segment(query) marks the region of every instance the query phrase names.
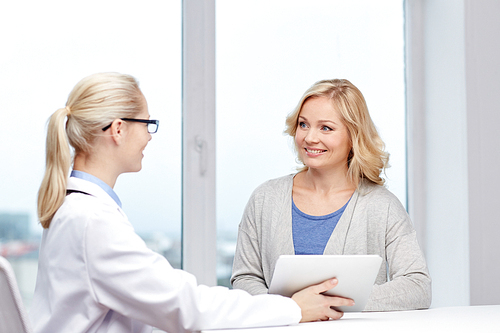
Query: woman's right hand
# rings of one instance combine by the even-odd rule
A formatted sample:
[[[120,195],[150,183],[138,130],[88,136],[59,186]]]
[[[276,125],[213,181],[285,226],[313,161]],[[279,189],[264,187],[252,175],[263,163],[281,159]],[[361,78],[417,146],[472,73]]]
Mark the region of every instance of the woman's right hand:
[[[350,306],[354,305],[354,301],[351,299],[340,297],[321,294],[333,288],[338,284],[338,280],[335,277],[334,279],[328,280],[316,285],[305,288],[293,294],[291,298],[301,307],[302,318],[300,322],[305,322],[334,319],[334,320],[339,319],[343,316],[343,312],[335,310],[331,307],[346,306]]]

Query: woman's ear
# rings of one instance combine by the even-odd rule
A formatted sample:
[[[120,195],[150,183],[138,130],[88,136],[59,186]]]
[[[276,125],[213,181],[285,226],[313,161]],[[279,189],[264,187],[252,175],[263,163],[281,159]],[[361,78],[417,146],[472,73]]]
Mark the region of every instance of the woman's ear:
[[[110,129],[111,138],[112,138],[114,142],[118,145],[123,141],[123,137],[125,132],[125,123],[123,120],[119,119],[115,119],[112,123]]]

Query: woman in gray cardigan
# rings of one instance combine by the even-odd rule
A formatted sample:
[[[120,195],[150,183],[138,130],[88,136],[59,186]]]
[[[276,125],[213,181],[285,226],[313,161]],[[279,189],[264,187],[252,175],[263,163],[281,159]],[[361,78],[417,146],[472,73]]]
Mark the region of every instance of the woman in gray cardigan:
[[[419,247],[414,229],[407,213],[397,198],[383,186],[385,181],[380,176],[388,164],[388,155],[371,119],[363,95],[353,84],[346,80],[321,80],[307,90],[295,110],[288,116],[286,132],[294,138],[298,160],[305,165],[298,173],[268,181],[257,188],[249,200],[239,227],[238,240],[231,281],[234,288],[243,289],[254,295],[267,293],[277,259],[281,254],[319,254],[350,255],[378,254],[383,260],[365,311],[383,311],[421,309],[429,307],[431,302],[431,280],[423,254]]]

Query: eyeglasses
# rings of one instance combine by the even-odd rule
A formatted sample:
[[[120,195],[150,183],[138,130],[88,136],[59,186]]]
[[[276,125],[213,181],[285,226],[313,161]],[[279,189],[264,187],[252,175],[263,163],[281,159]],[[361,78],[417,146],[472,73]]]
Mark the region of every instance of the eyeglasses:
[[[136,119],[133,118],[120,118],[121,120],[135,122],[143,123],[147,124],[147,129],[150,134],[153,134],[157,132],[159,124],[159,120]],[[102,128],[102,131],[105,131],[111,127],[112,123]]]

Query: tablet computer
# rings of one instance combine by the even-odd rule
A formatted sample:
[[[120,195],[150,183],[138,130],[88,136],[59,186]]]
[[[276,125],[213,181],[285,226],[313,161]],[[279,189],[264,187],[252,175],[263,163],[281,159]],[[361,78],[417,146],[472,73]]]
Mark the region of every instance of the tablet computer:
[[[278,294],[290,297],[296,292],[312,285],[317,284],[334,277],[338,279],[338,285],[325,293],[325,294],[349,298],[354,300],[355,306],[341,306],[335,309],[345,312],[352,312],[363,311],[367,302],[378,273],[383,259],[377,255],[281,255],[277,261],[269,289],[269,294]]]

